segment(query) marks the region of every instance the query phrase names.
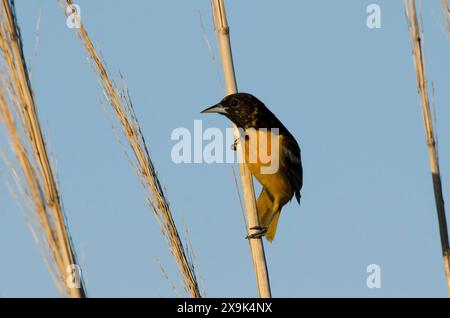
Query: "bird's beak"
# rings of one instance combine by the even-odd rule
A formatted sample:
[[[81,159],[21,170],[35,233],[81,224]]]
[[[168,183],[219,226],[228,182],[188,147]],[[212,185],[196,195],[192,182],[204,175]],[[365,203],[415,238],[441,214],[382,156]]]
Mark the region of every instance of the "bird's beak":
[[[226,110],[223,106],[223,105],[219,103],[213,106],[209,107],[202,111],[200,112],[203,113],[215,113],[224,114],[228,114]]]

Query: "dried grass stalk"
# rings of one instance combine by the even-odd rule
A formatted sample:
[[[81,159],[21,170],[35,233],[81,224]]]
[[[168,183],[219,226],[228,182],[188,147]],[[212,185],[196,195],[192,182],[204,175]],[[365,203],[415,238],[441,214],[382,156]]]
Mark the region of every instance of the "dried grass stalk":
[[[228,23],[226,17],[225,6],[223,0],[212,0],[212,7],[214,23],[218,44],[219,51],[221,58],[224,74],[226,86],[226,91],[227,95],[237,93],[237,86],[235,76],[230,40]],[[259,296],[263,298],[267,298],[271,297],[269,278],[265,256],[263,243],[261,238],[255,238],[249,240],[257,282]],[[240,163],[239,168],[241,179],[247,219],[248,233],[252,235],[252,228],[259,228],[259,222],[257,213],[252,175],[245,163]],[[237,143],[238,158],[243,152],[242,143]],[[233,124],[236,139],[240,137],[239,129]]]
[[[447,33],[447,37],[450,42],[450,9],[448,0],[440,0],[441,2],[441,7],[444,15],[444,19]]]
[[[97,75],[98,81],[105,97],[108,101],[120,124],[123,133],[131,149],[134,156],[132,164],[147,195],[147,200],[161,228],[162,232],[166,239],[171,252],[175,259],[179,270],[183,279],[186,291],[191,297],[197,298],[201,296],[195,272],[194,264],[190,261],[182,243],[169,206],[168,200],[161,185],[155,168],[149,154],[147,146],[134,111],[133,106],[128,91],[122,82],[118,84],[113,80],[104,60],[97,52],[82,22],[79,29],[75,29],[85,48],[88,57]],[[66,6],[72,5],[72,1],[68,0],[58,0],[60,4],[65,10]]]
[[[26,189],[25,193],[29,196],[31,212],[37,214],[34,224],[44,245],[48,257],[52,259],[51,275],[58,278],[56,282],[59,290],[71,297],[84,297],[85,293],[83,283],[80,288],[71,288],[66,284],[67,274],[66,270],[71,265],[75,264],[75,256],[65,219],[58,189],[49,159],[44,138],[41,129],[37,114],[36,107],[22,48],[22,40],[15,13],[14,2],[9,0],[1,0],[0,25],[0,48],[3,59],[0,71],[2,85],[0,89],[0,114],[8,135],[12,150],[16,157],[23,180],[19,177],[15,178],[18,187]],[[8,165],[10,172],[18,176],[12,165]]]
[[[435,135],[432,118],[428,93],[426,77],[424,56],[422,47],[423,43],[423,27],[420,29],[414,0],[404,0],[405,16],[406,16],[412,49],[414,64],[416,70],[418,90],[422,110],[426,136],[426,141],[428,148],[428,152],[433,183],[440,235],[444,263],[444,267],[448,292],[450,298],[450,252],[448,232],[447,226],[439,165]]]

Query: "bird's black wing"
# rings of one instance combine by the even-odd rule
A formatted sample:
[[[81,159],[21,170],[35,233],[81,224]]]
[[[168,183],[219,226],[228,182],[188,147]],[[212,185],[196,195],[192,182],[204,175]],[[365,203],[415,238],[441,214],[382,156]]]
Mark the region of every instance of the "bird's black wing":
[[[281,134],[280,143],[282,157],[280,161],[280,166],[288,178],[294,191],[298,203],[300,203],[300,191],[302,187],[303,181],[303,170],[301,160],[301,152],[300,148],[298,144],[292,135],[289,133],[287,134]]]
[[[265,114],[263,116],[259,116],[253,124],[254,128],[258,129],[261,128],[277,128],[280,136],[280,152],[281,156],[280,161],[280,167],[283,171],[289,180],[296,196],[296,200],[300,203],[301,196],[300,192],[303,182],[303,170],[301,160],[301,151],[297,142],[293,136],[275,115],[261,102],[259,102],[259,110]]]

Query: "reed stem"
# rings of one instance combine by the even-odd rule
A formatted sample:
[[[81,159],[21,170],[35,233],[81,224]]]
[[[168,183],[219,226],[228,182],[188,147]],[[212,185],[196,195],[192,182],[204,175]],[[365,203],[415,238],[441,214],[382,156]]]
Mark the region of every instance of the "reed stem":
[[[448,292],[450,298],[450,251],[447,225],[440,173],[438,156],[436,146],[435,134],[433,124],[427,87],[424,56],[422,46],[423,42],[422,35],[423,31],[419,26],[415,2],[414,0],[404,0],[404,5],[408,26],[413,55],[414,64],[416,71],[418,91],[422,110],[430,166],[432,177],[439,229],[446,281]]]
[[[215,29],[224,75],[227,95],[237,93],[237,85],[235,75],[230,39],[229,27],[226,16],[224,0],[213,0],[212,5],[213,17]],[[270,298],[271,294],[268,271],[266,261],[263,243],[261,238],[254,238],[249,240],[257,283],[260,298]],[[239,168],[243,190],[243,194],[247,216],[248,234],[252,234],[252,228],[259,228],[259,223],[256,206],[253,182],[253,178],[248,168],[245,163],[240,163]],[[244,158],[241,155],[243,154],[242,143],[237,143],[238,157]],[[233,124],[235,138],[241,138],[240,133],[235,124]]]

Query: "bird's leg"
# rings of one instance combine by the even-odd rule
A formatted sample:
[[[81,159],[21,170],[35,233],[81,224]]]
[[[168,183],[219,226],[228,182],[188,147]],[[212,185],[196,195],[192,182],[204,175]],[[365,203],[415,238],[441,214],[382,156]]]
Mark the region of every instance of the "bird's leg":
[[[246,239],[258,239],[265,235],[268,229],[267,227],[255,226],[257,227],[253,227],[249,229],[252,230],[257,230],[257,232],[250,234],[247,237],[246,235]]]

